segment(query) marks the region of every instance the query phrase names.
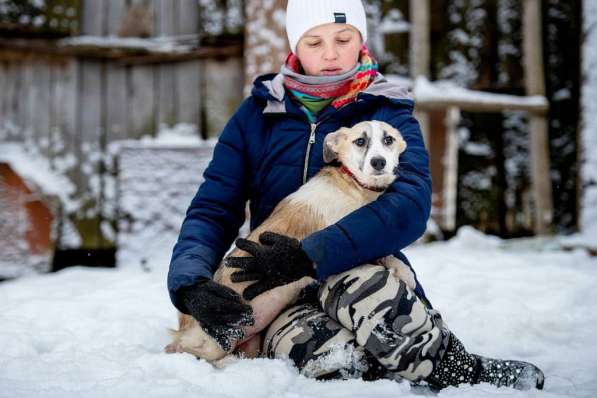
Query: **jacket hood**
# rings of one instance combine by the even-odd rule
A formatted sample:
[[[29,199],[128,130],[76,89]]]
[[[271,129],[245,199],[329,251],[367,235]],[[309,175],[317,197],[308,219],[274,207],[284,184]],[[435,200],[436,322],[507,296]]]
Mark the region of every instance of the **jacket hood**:
[[[281,73],[276,74],[268,74],[260,76],[255,80],[252,95],[257,98],[267,101],[267,105],[264,110],[264,113],[282,113],[286,112],[285,102],[286,92],[283,83],[284,77]],[[411,91],[408,87],[394,83],[388,81],[382,74],[378,73],[373,83],[359,94],[361,96],[385,97],[391,101],[412,106],[414,105],[414,98]]]

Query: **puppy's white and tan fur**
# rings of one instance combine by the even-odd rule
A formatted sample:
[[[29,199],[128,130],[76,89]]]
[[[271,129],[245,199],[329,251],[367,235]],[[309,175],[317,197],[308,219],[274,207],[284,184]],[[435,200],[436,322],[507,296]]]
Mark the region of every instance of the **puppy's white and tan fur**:
[[[394,181],[399,163],[399,155],[406,149],[406,144],[399,131],[382,121],[368,121],[359,123],[351,128],[343,128],[327,135],[324,144],[324,160],[328,163],[336,159],[351,172],[352,176],[336,167],[325,167],[307,183],[279,203],[268,219],[247,237],[256,242],[260,234],[266,230],[293,237],[300,240],[313,233],[335,223],[353,211],[375,200],[381,194],[380,189],[385,189]],[[245,339],[231,345],[249,357],[257,355],[261,343],[259,335],[279,314],[284,308],[296,301],[301,290],[311,282],[313,278],[305,277],[300,280],[268,291],[250,301],[256,323],[250,327],[244,327]],[[204,359],[214,361],[222,358],[228,354],[203,330],[195,319],[188,315],[180,314],[178,331],[173,331],[174,341],[166,347],[166,352],[187,352]],[[415,285],[414,276],[408,267],[392,255],[379,261],[387,267],[394,270],[397,277],[403,280],[414,289]],[[230,275],[236,271],[221,264],[214,277],[215,281],[231,288],[240,294],[253,282],[234,283],[230,282]],[[249,254],[236,248],[229,256],[248,256]]]

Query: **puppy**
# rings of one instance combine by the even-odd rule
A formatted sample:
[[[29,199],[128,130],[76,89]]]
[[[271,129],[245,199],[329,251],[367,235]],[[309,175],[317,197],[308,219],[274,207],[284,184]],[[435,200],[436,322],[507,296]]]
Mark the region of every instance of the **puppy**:
[[[326,136],[324,143],[324,162],[338,161],[342,167],[327,166],[298,190],[281,201],[266,220],[247,237],[257,242],[261,232],[270,231],[289,236],[300,240],[313,233],[335,223],[353,211],[375,200],[395,180],[399,162],[399,156],[406,148],[406,144],[399,131],[382,121],[366,121],[349,128],[343,128]],[[275,288],[256,297],[250,303],[255,321],[253,326],[243,328],[245,338],[241,341],[233,342],[232,346],[249,357],[257,356],[261,344],[259,332],[263,330],[288,306],[296,301],[302,289],[314,281],[309,276],[297,281]],[[228,354],[205,332],[194,318],[188,315],[179,314],[179,331],[173,331],[174,341],[165,348],[166,352],[186,352],[209,361],[221,359]],[[396,277],[405,281],[411,288],[415,287],[414,275],[406,265],[392,255],[378,261],[394,271]],[[242,296],[243,290],[253,282],[232,283],[229,276],[237,270],[221,265],[214,276],[215,281],[232,289]],[[249,254],[237,248],[229,255],[234,257],[249,256]]]

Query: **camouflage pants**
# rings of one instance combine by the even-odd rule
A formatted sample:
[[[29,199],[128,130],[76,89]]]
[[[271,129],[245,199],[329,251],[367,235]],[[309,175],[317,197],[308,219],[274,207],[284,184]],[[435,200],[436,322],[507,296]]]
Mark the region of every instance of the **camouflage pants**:
[[[298,305],[287,309],[269,326],[264,343],[264,353],[271,358],[289,357],[305,375],[311,377],[340,376],[344,378],[361,377],[375,364],[381,364],[386,370],[412,381],[422,380],[430,374],[445,352],[449,338],[449,332],[437,311],[429,309],[404,282],[397,279],[385,267],[376,265],[364,265],[331,277],[323,284],[318,294],[318,303]]]

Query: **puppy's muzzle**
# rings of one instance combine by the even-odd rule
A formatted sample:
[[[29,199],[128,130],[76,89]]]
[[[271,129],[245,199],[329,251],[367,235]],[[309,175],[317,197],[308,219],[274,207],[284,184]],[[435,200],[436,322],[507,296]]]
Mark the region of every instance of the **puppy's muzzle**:
[[[386,165],[386,161],[384,158],[380,157],[374,157],[376,158],[372,158],[370,162],[372,167],[377,171],[380,171],[384,169]]]

